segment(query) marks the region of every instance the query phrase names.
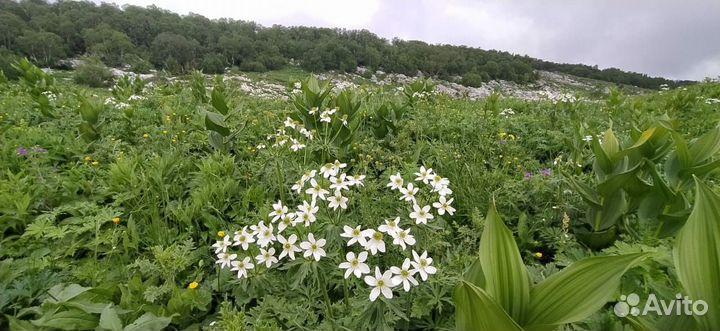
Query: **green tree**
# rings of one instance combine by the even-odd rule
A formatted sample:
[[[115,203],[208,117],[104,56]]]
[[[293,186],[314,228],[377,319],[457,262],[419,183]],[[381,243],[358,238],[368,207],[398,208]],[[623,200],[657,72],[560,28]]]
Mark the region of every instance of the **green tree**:
[[[46,66],[55,64],[60,59],[66,56],[65,46],[61,37],[56,34],[49,32],[36,32],[31,30],[27,30],[16,40],[21,51],[31,58],[35,63],[41,66]]]
[[[190,69],[192,63],[195,59],[200,47],[197,41],[193,39],[188,39],[181,35],[169,32],[163,32],[156,37],[153,41],[150,50],[150,60],[155,66],[167,69],[173,71],[184,71]]]

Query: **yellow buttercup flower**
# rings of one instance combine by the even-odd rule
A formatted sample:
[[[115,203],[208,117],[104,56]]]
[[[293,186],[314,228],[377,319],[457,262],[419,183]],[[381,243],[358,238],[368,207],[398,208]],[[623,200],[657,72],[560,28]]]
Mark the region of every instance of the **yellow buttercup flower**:
[[[149,134],[145,133],[144,135],[143,133],[143,138],[147,139],[151,136]]]
[[[534,257],[538,259],[541,259],[543,256],[542,252],[537,252],[533,254]]]
[[[99,165],[99,162],[98,161],[94,161],[91,163],[94,167],[95,166]]]
[[[221,238],[225,236],[226,235],[224,231],[218,231],[217,233],[218,237],[222,237]]]
[[[119,217],[114,217],[112,220],[113,223],[117,225],[120,224],[121,220],[121,218]]]
[[[196,289],[199,285],[199,283],[197,282],[191,282],[188,286],[189,289]]]

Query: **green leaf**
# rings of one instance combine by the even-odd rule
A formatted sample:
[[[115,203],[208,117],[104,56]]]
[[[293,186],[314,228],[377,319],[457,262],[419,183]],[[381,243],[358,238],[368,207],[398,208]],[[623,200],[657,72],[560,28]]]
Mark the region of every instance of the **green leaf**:
[[[37,326],[33,325],[30,321],[18,319],[11,315],[3,315],[8,319],[9,323],[9,330],[12,331],[35,331],[37,330]]]
[[[706,185],[696,178],[696,193],[695,202],[692,212],[677,237],[673,251],[673,257],[678,277],[689,297],[693,300],[704,300],[709,308],[705,315],[695,317],[703,330],[720,330],[720,311],[714,308],[720,307],[720,255],[720,198]]]
[[[715,128],[707,132],[696,140],[691,142],[689,149],[689,153],[692,159],[692,164],[696,165],[714,156],[720,149],[720,127],[715,127]]]
[[[217,150],[221,151],[224,150],[224,139],[222,135],[217,132],[213,131],[209,131],[209,137],[208,137],[210,145]]]
[[[552,275],[532,289],[527,318],[523,324],[526,330],[550,330],[559,325],[579,321],[588,317],[604,306],[612,297],[619,286],[622,275],[630,268],[648,255],[644,253],[616,256],[590,257],[574,263],[561,271]]]
[[[114,331],[122,331],[123,327],[122,322],[119,317],[112,305],[107,305],[100,315],[99,328]]]
[[[464,272],[463,277],[464,280],[478,287],[483,288],[485,287],[485,277],[483,272],[481,259],[477,258],[469,268]]]
[[[83,120],[93,125],[97,123],[99,116],[99,112],[100,114],[99,108],[94,105],[86,99],[80,103],[79,111]]]
[[[485,278],[485,291],[515,320],[522,320],[529,300],[530,286],[530,280],[516,243],[511,232],[504,224],[497,212],[493,201],[488,212],[485,223],[485,227],[481,237],[479,255]]]
[[[63,284],[59,284],[54,286],[47,291],[51,298],[47,300],[54,303],[62,303],[72,299],[85,292],[93,288],[87,287],[83,287],[77,284],[68,284],[70,285]]]
[[[523,330],[484,290],[466,281],[462,281],[455,289],[453,295],[453,300],[455,304],[455,309],[456,319],[455,330],[490,330],[519,331]]]
[[[230,134],[230,130],[227,127],[224,121],[224,117],[220,114],[214,112],[206,111],[205,124],[207,129],[217,132],[223,136],[227,136]]]
[[[229,109],[224,96],[221,91],[217,89],[213,89],[212,93],[211,94],[211,103],[214,108],[220,113],[224,115],[227,115]]]
[[[172,317],[157,317],[152,313],[148,312],[143,315],[136,320],[132,323],[126,326],[122,331],[159,331],[166,327],[170,324]]]
[[[81,136],[85,141],[90,142],[95,140],[99,137],[99,133],[97,131],[90,123],[86,122],[82,122],[79,126],[79,131]]]
[[[47,313],[37,320],[32,321],[30,322],[37,326],[65,330],[85,330],[94,329],[98,324],[98,318],[94,315],[86,313],[78,309],[70,309],[56,313]]]
[[[597,192],[593,188],[588,185],[584,183],[579,181],[572,176],[566,176],[571,187],[580,194],[584,201],[593,205],[596,207],[601,207],[600,198]]]

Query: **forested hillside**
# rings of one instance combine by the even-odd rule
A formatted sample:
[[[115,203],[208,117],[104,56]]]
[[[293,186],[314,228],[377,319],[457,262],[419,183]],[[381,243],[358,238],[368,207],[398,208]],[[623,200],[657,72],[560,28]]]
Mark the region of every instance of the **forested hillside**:
[[[219,73],[229,66],[235,66],[244,71],[263,71],[277,69],[291,63],[297,63],[307,70],[317,72],[332,70],[354,71],[357,66],[364,66],[374,70],[413,75],[419,73],[460,82],[469,86],[478,86],[483,82],[499,79],[521,83],[534,81],[537,77],[536,69],[567,73],[578,76],[648,88],[657,88],[662,84],[673,86],[689,83],[669,80],[612,68],[601,70],[594,66],[574,64],[560,64],[498,51],[451,45],[431,45],[420,41],[386,40],[366,30],[349,30],[305,27],[261,26],[255,23],[225,19],[213,20],[194,14],[183,16],[155,7],[125,6],[121,8],[110,4],[97,5],[90,2],[61,1],[50,3],[38,0],[20,1],[0,0],[0,68],[8,75],[13,75],[8,65],[19,56],[26,56],[41,66],[58,66],[61,59],[86,55],[97,57],[109,66],[126,66],[140,72],[155,68],[178,73],[200,68],[207,73]]]

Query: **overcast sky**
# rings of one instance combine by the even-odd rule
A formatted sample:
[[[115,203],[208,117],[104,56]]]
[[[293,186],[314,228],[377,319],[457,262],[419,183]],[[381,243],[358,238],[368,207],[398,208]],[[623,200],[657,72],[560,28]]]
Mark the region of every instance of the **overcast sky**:
[[[420,40],[431,43],[443,43],[501,50],[558,62],[597,64],[600,68],[613,67],[676,79],[700,79],[720,76],[720,0],[588,0],[584,1],[560,0],[543,1],[525,0],[506,1],[500,0],[471,1],[467,0],[432,1],[428,0],[289,0],[285,1],[277,0],[118,0],[109,2],[146,6],[151,4],[182,14],[192,12],[211,18],[229,17],[234,19],[255,21],[265,26],[276,24],[366,29],[382,37]]]

